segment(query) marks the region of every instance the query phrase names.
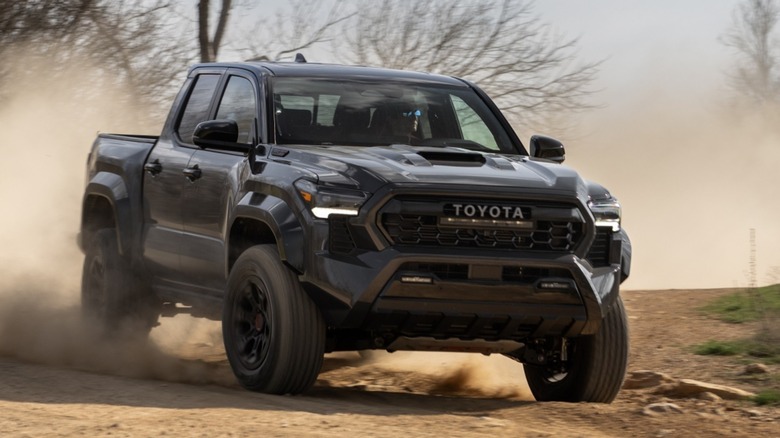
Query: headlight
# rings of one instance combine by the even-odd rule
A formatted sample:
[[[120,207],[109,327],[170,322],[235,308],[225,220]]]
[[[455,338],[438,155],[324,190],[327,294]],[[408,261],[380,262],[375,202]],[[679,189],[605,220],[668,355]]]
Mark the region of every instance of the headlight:
[[[621,207],[617,199],[610,196],[606,198],[595,200],[591,199],[588,203],[588,205],[595,218],[595,226],[611,227],[613,232],[620,231],[621,215]]]
[[[299,194],[314,216],[318,218],[324,219],[328,218],[331,214],[348,215],[354,216],[358,215],[360,208],[367,198],[366,194],[360,191],[319,186],[305,179],[300,179],[294,184]]]

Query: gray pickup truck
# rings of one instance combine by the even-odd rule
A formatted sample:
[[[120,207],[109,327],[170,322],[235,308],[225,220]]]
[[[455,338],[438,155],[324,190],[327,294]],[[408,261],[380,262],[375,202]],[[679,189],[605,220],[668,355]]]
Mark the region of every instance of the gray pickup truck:
[[[526,378],[537,400],[612,402],[624,378],[628,349],[627,321],[618,286],[629,276],[631,245],[622,227],[620,204],[603,186],[587,181],[564,165],[564,145],[550,137],[531,136],[528,152],[490,98],[474,84],[453,77],[385,69],[304,63],[204,63],[191,67],[159,137],[100,134],[89,153],[79,244],[85,254],[82,291],[83,308],[108,331],[129,330],[146,335],[162,316],[181,313],[221,320],[226,354],[239,383],[251,390],[277,394],[302,393],[314,384],[326,352],[353,350],[415,350],[502,354],[523,363]]]

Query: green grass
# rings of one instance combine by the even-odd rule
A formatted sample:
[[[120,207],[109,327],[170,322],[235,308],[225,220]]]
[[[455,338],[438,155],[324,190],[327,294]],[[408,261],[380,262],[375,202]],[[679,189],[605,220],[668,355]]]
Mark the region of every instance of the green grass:
[[[748,339],[746,340],[723,341],[715,340],[710,340],[702,344],[694,346],[694,353],[698,355],[739,356],[745,356],[757,361],[769,364],[775,364],[780,363],[780,345],[758,341],[755,339]]]
[[[702,355],[733,356],[738,357],[746,363],[761,362],[768,364],[780,364],[780,345],[761,342],[751,339],[746,340],[724,341],[711,340],[693,347],[695,354]],[[762,386],[768,385],[768,389],[762,390],[751,400],[758,405],[780,406],[780,373],[750,375],[735,377],[741,381],[749,381],[755,385],[760,381]]]
[[[780,364],[780,284],[765,287],[746,290],[717,298],[700,309],[707,314],[729,323],[756,323],[755,333],[748,339],[726,341],[718,340],[711,340],[693,347],[694,354],[704,355],[730,356],[743,363],[760,362],[767,364]],[[762,386],[769,385],[752,399],[758,405],[780,405],[780,376],[776,372],[771,374],[744,376],[739,378],[763,382]]]
[[[758,393],[753,399],[754,402],[759,405],[775,405],[780,406],[780,390],[774,389],[768,389]]]
[[[742,353],[743,349],[737,342],[711,340],[694,347],[694,354],[700,355],[734,356]]]
[[[743,291],[721,297],[704,306],[702,309],[705,313],[715,315],[717,318],[730,323],[744,323],[758,320],[768,313],[773,314],[780,313],[780,284]]]

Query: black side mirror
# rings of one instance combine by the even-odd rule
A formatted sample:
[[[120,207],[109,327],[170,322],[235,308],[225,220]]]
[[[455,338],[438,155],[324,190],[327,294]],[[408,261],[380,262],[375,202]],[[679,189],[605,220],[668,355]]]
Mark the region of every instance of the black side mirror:
[[[559,141],[550,137],[538,135],[535,135],[530,138],[530,153],[532,157],[545,159],[561,164],[565,159],[565,149],[563,144]]]
[[[236,143],[238,138],[238,126],[236,121],[227,119],[205,121],[200,123],[196,127],[193,134],[193,142],[197,145],[203,147],[207,147],[209,141],[229,142]]]
[[[228,119],[220,119],[201,122],[196,127],[193,134],[193,143],[201,148],[205,148],[241,152],[248,152],[253,145],[238,143],[238,126],[236,121]]]

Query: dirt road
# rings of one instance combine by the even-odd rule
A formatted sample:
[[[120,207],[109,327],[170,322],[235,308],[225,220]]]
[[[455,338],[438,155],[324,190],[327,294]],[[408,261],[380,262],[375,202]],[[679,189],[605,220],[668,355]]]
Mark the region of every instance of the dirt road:
[[[525,436],[780,436],[780,410],[738,401],[664,398],[651,390],[624,390],[612,405],[549,403],[535,403],[523,381],[521,366],[504,357],[411,353],[384,354],[369,362],[352,353],[329,355],[315,388],[304,396],[271,396],[246,392],[235,385],[220,346],[219,325],[182,318],[166,319],[153,332],[153,343],[142,345],[106,345],[92,338],[87,328],[77,329],[72,309],[54,306],[44,309],[22,303],[0,315],[0,436],[249,436]],[[692,355],[689,346],[714,338],[747,336],[752,327],[729,325],[703,317],[695,310],[702,302],[726,291],[683,291],[623,292],[631,323],[632,353],[628,370],[654,370],[678,378],[694,379],[756,391],[761,388],[736,378],[743,367],[732,359]],[[651,415],[642,413],[647,404],[671,402],[681,410]]]

